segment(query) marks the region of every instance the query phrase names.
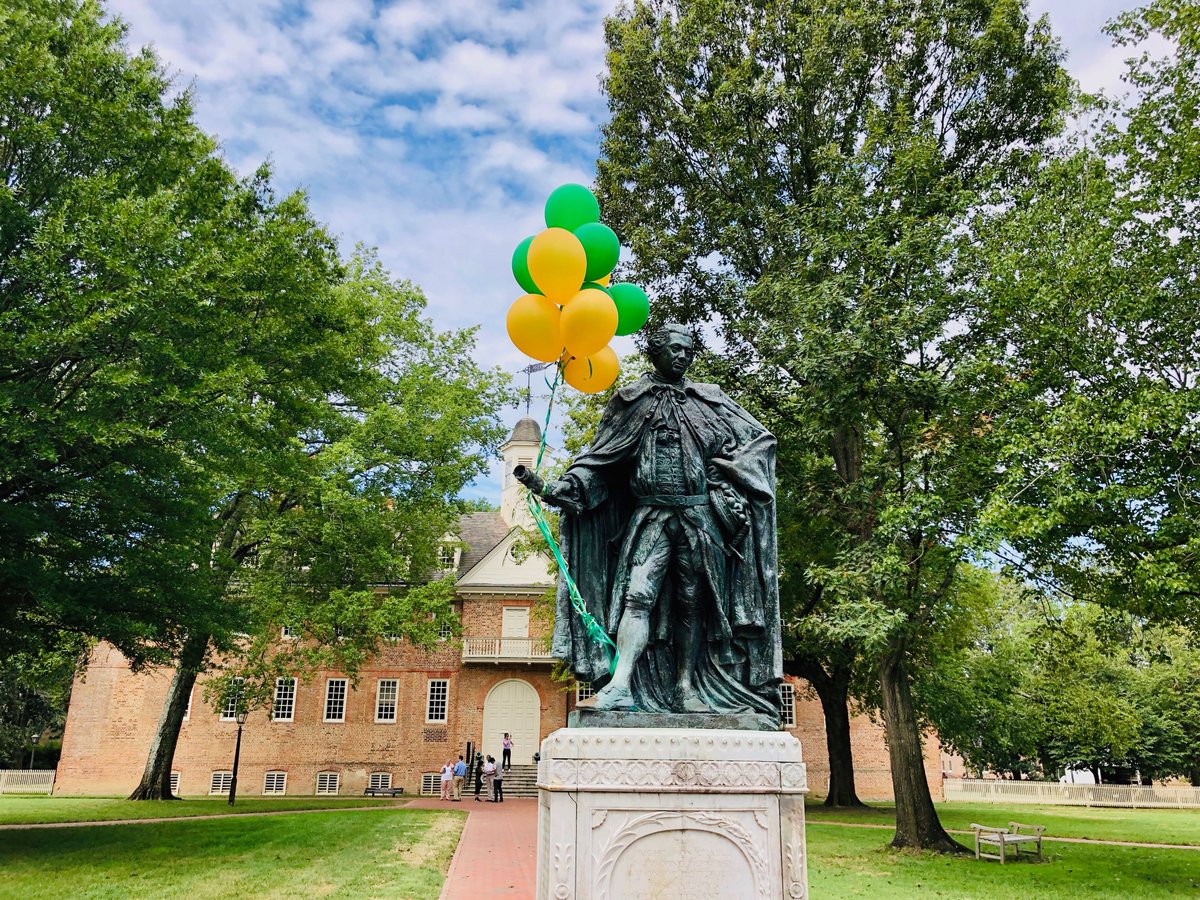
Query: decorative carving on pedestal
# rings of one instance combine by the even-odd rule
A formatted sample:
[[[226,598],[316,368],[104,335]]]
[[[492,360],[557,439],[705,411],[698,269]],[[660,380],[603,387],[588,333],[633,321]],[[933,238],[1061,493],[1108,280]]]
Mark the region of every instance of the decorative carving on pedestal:
[[[570,885],[574,882],[573,853],[573,847],[569,844],[560,842],[554,845],[553,860],[553,869],[555,885],[553,892],[554,900],[569,900],[572,893]]]
[[[757,811],[697,811],[693,812],[661,811],[646,813],[626,813],[618,818],[617,811],[607,810],[597,823],[593,816],[593,830],[610,819],[614,822],[609,834],[594,841],[594,859],[595,895],[601,897],[608,897],[616,865],[624,852],[642,839],[658,833],[693,830],[715,835],[729,842],[745,857],[752,875],[754,896],[768,900],[772,897],[768,864],[755,840],[740,821],[749,814],[760,828],[767,829],[766,823],[760,820]]]
[[[665,790],[701,788],[776,791],[780,788],[806,790],[805,764],[781,764],[769,762],[737,761],[726,762],[679,760],[609,760],[554,760],[548,776],[554,785],[593,789],[609,789],[649,788]]]
[[[793,835],[786,848],[784,880],[787,887],[789,900],[806,900],[807,893],[806,888],[807,881],[806,872],[806,852],[802,836]]]

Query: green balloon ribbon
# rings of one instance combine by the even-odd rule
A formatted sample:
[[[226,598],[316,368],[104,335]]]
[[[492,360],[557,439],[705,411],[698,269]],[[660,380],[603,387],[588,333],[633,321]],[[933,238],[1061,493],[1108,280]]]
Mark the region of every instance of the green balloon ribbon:
[[[577,586],[569,571],[568,566],[544,513],[540,499],[531,491],[527,491],[526,497],[527,505],[535,523],[554,556],[560,575],[567,587],[572,607],[579,616],[589,636],[595,641],[611,649],[610,674],[615,672],[619,657],[617,646],[594,616],[589,612]],[[534,470],[536,475],[540,471],[546,447],[546,439],[557,389],[562,380],[562,364],[555,366],[555,376],[553,382],[547,379],[546,383],[550,389],[550,398],[537,459]]]

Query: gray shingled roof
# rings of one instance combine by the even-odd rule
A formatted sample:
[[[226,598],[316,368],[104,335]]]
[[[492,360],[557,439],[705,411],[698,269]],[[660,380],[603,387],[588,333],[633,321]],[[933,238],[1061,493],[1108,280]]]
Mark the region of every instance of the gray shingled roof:
[[[460,540],[466,545],[461,554],[457,573],[460,578],[472,568],[503,540],[510,530],[499,511],[490,511],[465,514],[459,518]],[[523,421],[533,422],[532,418]]]
[[[518,442],[525,442],[540,443],[542,436],[540,427],[536,420],[527,416],[519,420],[516,424],[509,441]]]

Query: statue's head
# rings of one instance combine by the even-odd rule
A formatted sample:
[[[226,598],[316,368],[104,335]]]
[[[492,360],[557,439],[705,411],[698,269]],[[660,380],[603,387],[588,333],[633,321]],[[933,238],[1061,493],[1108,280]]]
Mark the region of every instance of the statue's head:
[[[659,375],[666,381],[673,382],[681,380],[693,361],[694,355],[694,340],[691,330],[678,323],[667,323],[654,330],[650,335],[648,341],[648,355]]]

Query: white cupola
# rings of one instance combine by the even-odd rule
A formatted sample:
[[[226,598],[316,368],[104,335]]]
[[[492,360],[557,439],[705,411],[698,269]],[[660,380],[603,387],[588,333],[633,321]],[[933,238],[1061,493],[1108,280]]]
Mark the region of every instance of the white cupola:
[[[523,497],[524,487],[513,475],[514,468],[520,464],[532,469],[536,463],[542,438],[541,428],[533,418],[526,416],[517,422],[509,439],[501,448],[504,470],[500,515],[508,526],[518,525],[532,529],[533,523]]]

